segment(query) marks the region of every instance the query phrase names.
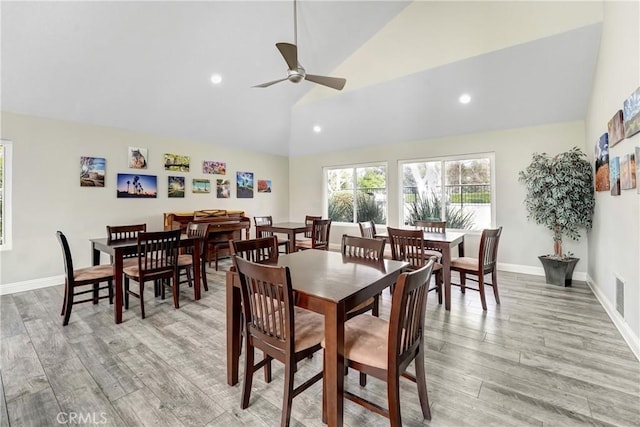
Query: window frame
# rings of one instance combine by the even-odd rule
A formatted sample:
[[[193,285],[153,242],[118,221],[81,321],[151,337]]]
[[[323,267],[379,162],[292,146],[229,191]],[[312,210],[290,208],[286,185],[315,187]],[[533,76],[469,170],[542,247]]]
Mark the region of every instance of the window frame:
[[[496,191],[495,152],[480,152],[478,153],[469,153],[457,155],[403,159],[398,160],[398,220],[399,224],[404,224],[404,195],[403,191],[404,177],[404,165],[412,163],[431,162],[437,161],[441,162],[442,168],[440,187],[444,189],[446,185],[446,175],[444,172],[444,162],[451,161],[458,161],[488,158],[490,163],[490,181],[491,191],[490,200],[491,222],[489,227],[496,228]],[[448,227],[446,228],[456,231],[463,231],[468,234],[481,234],[482,229],[455,229]],[[443,210],[446,205],[443,203]]]
[[[11,190],[12,186],[12,147],[13,149],[12,141],[2,139],[0,142],[0,149],[3,150],[3,169],[2,186],[0,189],[3,199],[2,208],[4,212],[2,212],[2,220],[3,240],[0,244],[0,251],[7,251],[12,249],[12,194]]]
[[[379,161],[377,162],[355,163],[340,165],[323,166],[323,215],[328,218],[328,173],[330,170],[345,169],[351,169],[354,171],[359,168],[376,167],[385,167],[385,193],[386,197],[385,212],[385,224],[375,224],[377,225],[386,226],[389,221],[389,166],[387,161]],[[356,200],[355,196],[358,189],[357,184],[357,177],[356,173],[353,173],[353,183],[354,200]],[[332,221],[332,224],[341,225],[358,225],[358,222],[344,222]],[[354,217],[357,215],[357,210],[354,208]]]

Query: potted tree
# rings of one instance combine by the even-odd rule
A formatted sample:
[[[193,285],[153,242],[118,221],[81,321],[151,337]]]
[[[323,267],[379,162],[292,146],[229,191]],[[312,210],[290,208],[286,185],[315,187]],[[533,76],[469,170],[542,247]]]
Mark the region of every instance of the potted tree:
[[[591,164],[586,159],[586,154],[576,147],[570,150],[551,157],[545,153],[534,153],[530,165],[523,171],[519,171],[519,181],[525,184],[527,191],[525,202],[528,218],[544,226],[553,232],[554,254],[538,256],[544,267],[547,283],[565,286],[571,286],[573,270],[579,260],[570,253],[564,254],[562,247],[563,234],[574,240],[579,240],[581,228],[591,229],[595,202]]]

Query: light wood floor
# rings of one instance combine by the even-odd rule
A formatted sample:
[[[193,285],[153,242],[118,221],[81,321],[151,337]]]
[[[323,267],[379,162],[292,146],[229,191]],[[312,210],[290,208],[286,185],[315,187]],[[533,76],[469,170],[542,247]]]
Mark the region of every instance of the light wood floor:
[[[60,314],[62,286],[1,297],[1,333],[0,370],[2,385],[0,420],[2,426],[50,426],[70,420],[69,426],[88,421],[99,425],[128,426],[273,426],[279,423],[283,385],[281,364],[274,363],[274,382],[265,385],[261,374],[256,375],[249,409],[240,410],[240,386],[227,387],[225,372],[225,308],[224,273],[209,271],[210,289],[198,303],[192,301],[192,290],[185,286],[181,295],[181,309],[175,310],[169,300],[154,299],[151,285],[147,291],[147,319],[140,320],[138,303],[135,298],[121,325],[114,325],[112,311],[105,299],[97,307],[90,304],[74,306],[70,325],[62,327]],[[454,287],[450,314],[438,305],[434,294],[429,295],[426,330],[426,372],[433,419],[429,423],[422,419],[414,383],[402,381],[401,396],[403,424],[443,426],[607,425],[640,426],[640,366],[587,286],[576,282],[571,289],[546,285],[540,278],[503,273],[499,275],[502,304],[497,307],[490,296],[488,312],[482,313],[477,292],[468,291],[465,297]],[[293,400],[292,426],[321,426],[321,387],[320,382]],[[345,402],[345,424],[349,426],[387,426],[389,421],[352,403]],[[357,373],[352,370],[345,382],[348,387],[384,404],[385,384],[371,378],[365,390],[358,386]],[[321,369],[321,354],[303,362],[297,376],[296,384]],[[390,297],[385,291],[382,316],[388,316]]]

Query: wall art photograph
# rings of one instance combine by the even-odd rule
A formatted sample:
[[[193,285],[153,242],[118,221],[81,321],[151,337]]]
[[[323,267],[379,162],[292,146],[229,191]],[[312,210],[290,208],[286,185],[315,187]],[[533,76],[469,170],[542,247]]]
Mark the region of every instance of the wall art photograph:
[[[610,189],[609,153],[608,144],[608,134],[604,133],[600,138],[595,148],[595,191],[606,191]]]
[[[91,157],[86,157],[82,156],[80,162],[81,167],[80,178],[80,183],[81,187],[105,187],[105,170],[106,160],[105,158]]]
[[[635,156],[636,178],[640,180],[640,147],[635,147]],[[640,185],[636,185],[637,191],[637,193],[640,194]]]
[[[625,137],[624,127],[623,120],[623,114],[622,110],[618,110],[614,116],[609,120],[608,124],[609,146],[612,147],[615,145]]]
[[[164,166],[165,170],[174,171],[185,172],[189,172],[190,168],[190,157],[177,154],[164,153]]]
[[[231,184],[229,180],[227,179],[217,179],[217,198],[230,198],[231,194]]]
[[[252,172],[236,172],[237,194],[237,198],[253,198],[254,189],[254,185],[253,178],[254,176]]]
[[[271,193],[271,180],[258,180],[258,192],[261,193]]]
[[[620,186],[622,190],[631,189],[636,188],[635,160],[635,156],[632,152],[632,154],[627,154],[621,157],[620,162]]]
[[[210,161],[203,161],[203,174],[213,174],[226,175],[226,162]]]
[[[610,158],[609,166],[610,168],[610,185],[611,195],[620,195],[620,166],[619,157],[615,156],[617,157]]]
[[[128,152],[129,168],[140,169],[146,169],[148,166],[147,162],[148,154],[148,150],[145,148],[133,147],[129,147]]]
[[[129,174],[117,174],[117,198],[157,198],[157,176],[153,175]]]
[[[185,178],[181,176],[168,176],[168,198],[185,198]]]
[[[640,132],[640,86],[624,101],[623,108],[624,123],[625,137],[628,138],[637,133]]]
[[[193,179],[192,182],[192,193],[210,193],[211,191],[211,185],[210,180],[206,179]]]

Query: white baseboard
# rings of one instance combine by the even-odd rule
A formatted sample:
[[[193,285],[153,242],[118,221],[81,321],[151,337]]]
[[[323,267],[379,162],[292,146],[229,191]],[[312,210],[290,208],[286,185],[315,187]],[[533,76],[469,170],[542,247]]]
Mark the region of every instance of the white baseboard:
[[[623,317],[618,312],[608,299],[604,295],[593,279],[588,275],[586,282],[616,327],[619,331],[631,350],[640,362],[640,338],[635,335]]]
[[[498,270],[502,271],[525,274],[540,276],[544,276],[545,275],[543,267],[538,267],[522,265],[514,264],[502,263],[498,263]],[[587,281],[587,272],[574,272],[573,279],[580,281]]]
[[[64,284],[65,280],[64,275],[55,276],[12,283],[0,285],[0,295],[5,295],[22,292],[59,285]]]

